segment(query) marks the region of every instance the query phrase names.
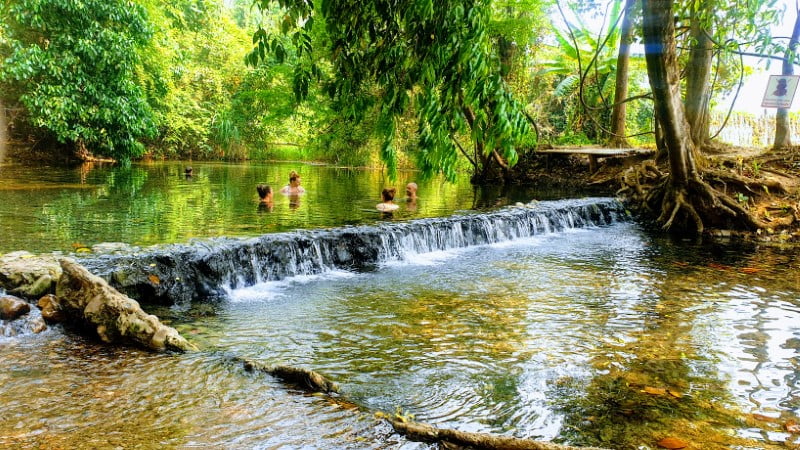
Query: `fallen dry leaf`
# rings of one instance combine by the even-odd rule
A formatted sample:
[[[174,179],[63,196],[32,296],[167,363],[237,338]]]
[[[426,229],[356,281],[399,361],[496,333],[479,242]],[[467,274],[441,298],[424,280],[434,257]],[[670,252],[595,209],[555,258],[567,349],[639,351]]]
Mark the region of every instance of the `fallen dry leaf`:
[[[642,392],[653,395],[664,395],[667,393],[666,389],[662,388],[658,388],[650,387],[649,386],[644,388]]]
[[[152,274],[148,276],[148,278],[152,283],[157,285],[160,284],[160,278],[157,276]]]
[[[800,425],[797,421],[793,420],[790,420],[786,422],[784,426],[787,432],[792,433],[800,433]]]
[[[657,443],[658,446],[663,448],[670,449],[681,449],[687,447],[688,443],[677,438],[669,437],[659,440]]]
[[[743,267],[742,269],[741,267],[741,272],[747,274],[751,274],[756,273],[761,271],[761,269],[760,268],[748,267]]]
[[[756,413],[752,414],[752,416],[754,419],[765,422],[774,423],[778,422],[777,418],[764,415]]]
[[[671,390],[666,391],[672,396],[676,398],[681,398],[682,396],[683,395],[679,392]]]

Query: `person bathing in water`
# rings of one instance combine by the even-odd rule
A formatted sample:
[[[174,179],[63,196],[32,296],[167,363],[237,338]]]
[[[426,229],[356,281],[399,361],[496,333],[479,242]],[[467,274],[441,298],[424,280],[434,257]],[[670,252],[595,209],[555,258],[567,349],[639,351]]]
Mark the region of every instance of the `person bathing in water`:
[[[410,202],[415,202],[417,199],[417,191],[418,187],[416,183],[412,182],[411,182],[406,185],[406,191],[407,201]]]
[[[297,195],[305,192],[304,188],[300,186],[301,182],[300,175],[295,171],[291,171],[289,177],[289,184],[283,187],[280,191],[282,194],[289,195]]]
[[[257,184],[257,191],[260,199],[260,203],[270,205],[273,203],[273,191],[271,187],[267,185],[263,184]]]
[[[411,182],[406,185],[406,206],[409,211],[413,211],[416,210],[417,204],[417,188],[418,190],[417,183]]]
[[[399,206],[393,203],[396,191],[395,188],[384,188],[381,194],[382,202],[376,205],[376,208],[380,211],[385,211],[383,212],[398,210]]]

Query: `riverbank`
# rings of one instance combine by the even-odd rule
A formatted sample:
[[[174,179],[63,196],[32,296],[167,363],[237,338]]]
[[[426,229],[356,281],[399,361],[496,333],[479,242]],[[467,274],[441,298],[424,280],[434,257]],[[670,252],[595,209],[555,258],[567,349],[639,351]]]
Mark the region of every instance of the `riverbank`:
[[[796,147],[778,151],[763,149],[722,146],[707,149],[700,158],[706,180],[722,185],[723,191],[734,197],[737,202],[765,224],[763,228],[753,232],[719,228],[706,230],[705,235],[717,238],[776,243],[800,242],[800,155],[800,148]],[[520,174],[513,179],[513,183],[559,186],[586,190],[604,195],[615,195],[622,185],[621,180],[627,171],[653,158],[646,156],[633,156],[602,158],[596,171],[590,171],[591,165],[587,156],[565,155],[546,155],[520,163]],[[652,219],[645,215],[640,218],[645,221]]]

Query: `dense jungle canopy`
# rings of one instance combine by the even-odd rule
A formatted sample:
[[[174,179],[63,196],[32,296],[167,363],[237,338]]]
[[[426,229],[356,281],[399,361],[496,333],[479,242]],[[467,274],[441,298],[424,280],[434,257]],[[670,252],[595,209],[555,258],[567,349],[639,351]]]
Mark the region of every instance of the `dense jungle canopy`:
[[[793,73],[797,36],[773,36],[771,30],[785,11],[777,0],[739,2],[610,0],[603,2],[512,0],[385,1],[237,0],[109,0],[7,0],[0,10],[0,97],[13,143],[56,156],[108,157],[123,161],[143,157],[185,159],[302,159],[349,165],[385,164],[391,176],[400,165],[454,178],[461,169],[478,181],[510,178],[543,147],[557,145],[655,146],[671,166],[667,173],[642,170],[629,185],[647,208],[658,210],[663,224],[703,230],[706,212],[722,205],[728,212],[713,223],[751,229],[764,225],[728,197],[715,194],[697,178],[705,170],[702,149],[717,146],[710,124],[712,107],[737,90],[748,69],[740,59],[746,54],[783,61],[783,74]],[[775,134],[775,148],[791,148],[788,110],[781,110]],[[687,203],[684,198],[704,196],[704,205]]]

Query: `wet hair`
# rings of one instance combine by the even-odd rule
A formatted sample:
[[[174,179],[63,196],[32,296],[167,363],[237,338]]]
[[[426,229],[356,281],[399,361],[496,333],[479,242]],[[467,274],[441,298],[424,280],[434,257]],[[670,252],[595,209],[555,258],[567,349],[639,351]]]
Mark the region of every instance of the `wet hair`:
[[[189,166],[185,168],[185,175],[187,176],[191,176],[193,172],[193,168],[190,166]]]
[[[385,188],[384,190],[383,188],[381,195],[384,202],[389,201],[393,201],[395,195],[396,189],[394,188]]]
[[[262,199],[266,198],[266,196],[270,193],[272,193],[272,189],[270,186],[263,184],[258,184],[256,188],[259,196]]]
[[[289,175],[289,181],[292,182],[296,180],[298,178],[300,178],[300,176],[296,171],[292,170]]]

